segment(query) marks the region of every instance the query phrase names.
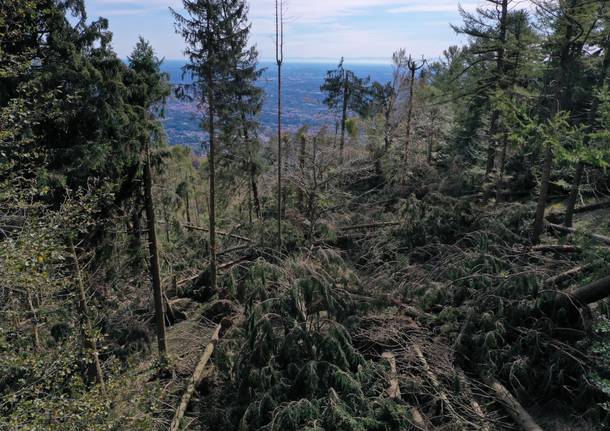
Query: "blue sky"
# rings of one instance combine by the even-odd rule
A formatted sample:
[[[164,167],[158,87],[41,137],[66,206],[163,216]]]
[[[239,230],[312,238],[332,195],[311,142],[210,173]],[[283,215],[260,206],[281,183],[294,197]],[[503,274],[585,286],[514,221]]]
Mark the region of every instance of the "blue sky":
[[[343,55],[349,61],[385,62],[390,60],[392,53],[399,48],[404,48],[415,56],[438,57],[447,46],[461,42],[448,24],[460,22],[457,0],[286,0],[285,60],[329,60],[333,62]],[[89,20],[102,16],[108,18],[114,35],[113,47],[121,57],[127,57],[140,34],[152,43],[159,56],[169,59],[182,59],[183,41],[175,34],[172,18],[167,7],[180,8],[181,0],[86,0]],[[271,59],[274,55],[273,29],[273,0],[250,0],[250,18],[253,24],[251,41],[258,46],[262,60]],[[463,0],[459,3],[467,10],[473,10],[482,0]]]

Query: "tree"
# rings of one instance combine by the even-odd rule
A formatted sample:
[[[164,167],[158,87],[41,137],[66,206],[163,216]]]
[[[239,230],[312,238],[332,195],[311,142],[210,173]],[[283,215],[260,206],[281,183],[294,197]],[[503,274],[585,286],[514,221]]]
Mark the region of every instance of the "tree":
[[[250,27],[247,21],[247,7],[244,0],[183,0],[183,5],[186,12],[184,16],[171,9],[176,22],[177,32],[182,35],[188,45],[185,51],[189,61],[182,71],[193,76],[193,84],[190,88],[191,92],[197,98],[204,117],[204,128],[207,133],[209,142],[208,153],[209,183],[209,218],[210,280],[212,289],[216,289],[217,284],[216,233],[216,165],[218,134],[228,133],[234,123],[233,119],[243,113],[235,103],[239,98],[240,90],[238,73],[243,65],[241,61],[247,49],[249,31]]]
[[[416,73],[426,65],[426,62],[423,58],[419,63],[410,56],[406,61],[406,66],[409,71],[409,93],[408,108],[406,122],[406,135],[404,149],[404,157],[405,165],[408,161],[411,142],[413,108],[415,104],[415,96],[414,87],[416,79]]]
[[[159,248],[156,231],[156,223],[152,189],[151,144],[157,143],[160,132],[160,125],[153,117],[154,110],[159,108],[170,93],[170,89],[167,75],[160,72],[161,61],[157,59],[152,48],[148,42],[140,38],[132,54],[128,59],[130,69],[134,72],[132,87],[133,89],[132,97],[141,119],[140,137],[144,153],[144,198],[147,222],[150,266],[154,304],[159,355],[163,358],[167,355],[167,347],[165,327],[165,316],[160,271]]]
[[[284,23],[283,19],[284,5],[283,0],[275,0],[275,50],[277,70],[277,84],[278,88],[277,109],[277,118],[278,122],[277,129],[277,143],[278,147],[277,166],[277,213],[278,235],[278,248],[281,249],[282,245],[282,162],[282,66],[284,58]]]
[[[551,2],[540,2],[537,6],[540,21],[547,24],[554,31],[546,41],[545,45],[549,66],[545,81],[545,90],[546,102],[541,106],[542,110],[541,115],[547,118],[555,118],[563,111],[570,113],[570,118],[577,108],[577,100],[574,99],[575,85],[578,81],[576,74],[582,63],[584,50],[599,22],[597,15],[597,4],[582,0],[562,0],[557,3]],[[539,242],[540,237],[544,231],[545,223],[545,213],[550,181],[553,165],[553,147],[547,143],[544,147],[544,157],[540,187],[533,229],[532,239],[534,243]]]
[[[460,9],[465,23],[462,27],[452,26],[457,33],[466,34],[479,42],[471,47],[472,53],[481,57],[476,61],[495,61],[495,66],[490,76],[485,76],[480,84],[481,88],[486,88],[492,92],[498,88],[504,88],[506,84],[505,57],[508,28],[508,11],[513,0],[486,0],[487,4],[490,4],[490,8],[478,7],[476,15]],[[493,109],[488,136],[489,141],[486,168],[486,174],[490,174],[494,168],[497,148],[496,136],[500,110]]]
[[[353,111],[359,114],[365,115],[370,107],[368,86],[369,78],[362,79],[357,77],[353,72],[344,68],[344,60],[342,57],[337,69],[328,71],[325,80],[320,89],[326,95],[324,102],[330,110],[341,109],[340,131],[341,129],[339,152],[340,161],[342,160],[344,151],[346,126],[346,122],[349,111]]]

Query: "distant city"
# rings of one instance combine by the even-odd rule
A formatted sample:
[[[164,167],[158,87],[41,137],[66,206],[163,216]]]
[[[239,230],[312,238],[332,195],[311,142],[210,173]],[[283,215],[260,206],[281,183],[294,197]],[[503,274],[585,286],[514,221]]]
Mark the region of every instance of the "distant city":
[[[283,102],[284,106],[283,123],[286,130],[293,131],[302,126],[309,126],[316,129],[326,125],[331,126],[335,124],[334,116],[323,103],[324,96],[320,91],[320,86],[323,82],[327,71],[336,68],[337,64],[328,63],[296,62],[283,65]],[[201,143],[205,136],[200,127],[201,118],[195,102],[186,102],[171,96],[166,107],[164,123],[170,144],[189,146],[197,152],[202,152]],[[259,65],[265,70],[259,82],[265,93],[265,99],[260,119],[262,136],[268,136],[277,125],[276,108],[277,88],[276,67],[274,63],[263,62]],[[345,66],[361,77],[370,76],[372,80],[383,82],[391,81],[392,67],[386,64],[366,64],[356,63]],[[169,60],[163,63],[163,70],[169,74],[172,84],[176,85],[189,81],[182,79],[182,61]]]

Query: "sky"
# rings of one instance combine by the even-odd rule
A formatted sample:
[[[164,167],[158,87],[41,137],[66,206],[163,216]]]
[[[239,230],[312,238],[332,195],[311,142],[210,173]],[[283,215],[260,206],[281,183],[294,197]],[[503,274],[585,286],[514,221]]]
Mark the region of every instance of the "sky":
[[[437,58],[447,46],[463,42],[451,28],[449,23],[459,23],[458,0],[287,0],[285,16],[285,61],[337,61],[342,56],[349,62],[389,62],[393,52],[401,47],[416,57]],[[140,35],[150,41],[159,56],[168,59],[183,59],[184,41],[175,33],[173,19],[169,11],[170,6],[179,11],[183,0],[86,0],[89,20],[102,16],[110,20],[110,28],[114,34],[113,45],[120,57],[127,57]],[[274,59],[274,0],[250,0],[249,17],[252,23],[251,43],[257,45],[262,61]],[[467,10],[473,10],[483,0],[461,0],[460,5]]]

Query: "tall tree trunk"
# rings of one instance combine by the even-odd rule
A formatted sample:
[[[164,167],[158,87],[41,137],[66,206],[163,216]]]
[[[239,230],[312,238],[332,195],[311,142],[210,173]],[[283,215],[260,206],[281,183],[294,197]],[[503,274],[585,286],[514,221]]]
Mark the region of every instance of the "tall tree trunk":
[[[496,82],[502,89],[504,85],[505,61],[505,47],[507,39],[508,13],[508,6],[509,0],[502,0],[500,20],[500,32],[499,37],[500,47],[498,50],[498,54],[496,66],[497,70],[497,80]],[[497,109],[493,111],[492,116],[489,134],[489,141],[486,170],[486,175],[489,175],[493,170],[495,166],[496,150],[497,144],[495,136],[500,118],[500,111]]]
[[[339,148],[340,156],[340,162],[343,161],[345,141],[346,124],[347,116],[347,111],[349,99],[349,90],[348,73],[344,70],[343,85],[343,98],[342,111],[341,126],[340,149]]]
[[[159,354],[161,358],[165,358],[167,354],[167,348],[163,299],[160,272],[159,252],[156,231],[156,227],[154,207],[152,192],[152,173],[150,157],[150,151],[147,146],[146,151],[146,160],[144,169],[145,203],[147,219],[149,249],[150,261],[150,270],[152,282],[156,328]]]
[[[255,215],[259,220],[261,217],[261,208],[258,187],[256,171],[257,171],[256,164],[251,160],[249,164],[250,166],[250,186],[252,195],[254,211]]]
[[[499,174],[496,186],[496,204],[501,203],[503,200],[504,176],[507,155],[508,145],[508,132],[503,132],[502,149],[499,162]]]
[[[551,146],[547,144],[545,148],[545,153],[542,176],[540,187],[540,192],[538,200],[533,231],[532,243],[536,244],[540,242],[540,237],[544,231],[545,227],[545,213],[548,196],[550,178],[553,162],[553,155]]]
[[[95,373],[97,381],[103,389],[105,384],[98,351],[96,340],[91,337],[91,325],[89,319],[89,312],[86,297],[86,292],[83,277],[75,247],[74,246],[71,237],[68,244],[73,261],[78,291],[78,310],[81,329],[82,342],[85,349],[84,356],[91,355],[92,363]]]
[[[26,297],[28,303],[29,311],[29,316],[32,323],[32,327],[33,345],[34,352],[39,352],[41,349],[41,345],[39,333],[38,319],[31,292],[28,289]]]
[[[565,215],[564,226],[568,227],[572,227],[575,207],[584,171],[584,164],[580,161],[577,165],[574,179],[569,198],[566,205],[566,211]],[[610,49],[606,49],[606,51],[602,65],[600,75],[598,79],[599,88],[605,85],[610,65]],[[588,117],[589,126],[587,130],[591,131],[593,127],[599,106],[599,100],[594,98],[591,109],[589,110]],[[610,47],[610,36],[608,36],[606,40],[606,45]]]
[[[558,114],[563,107],[563,102],[565,98],[563,87],[566,81],[567,70],[570,65],[570,60],[573,31],[574,31],[572,18],[568,20],[565,37],[561,47],[559,58],[559,76],[557,80],[554,84],[554,102],[551,111],[551,118]],[[553,163],[553,157],[552,148],[547,144],[545,151],[545,155],[542,176],[542,180],[533,229],[533,243],[538,243],[542,234],[544,231],[546,202],[548,198],[548,193],[552,167]],[[577,0],[572,0],[571,5],[571,11],[576,6]]]
[[[215,111],[215,105],[212,90],[208,96],[208,114],[209,150],[208,158],[209,174],[209,236],[210,258],[210,283],[213,293],[217,288],[217,267],[216,244],[216,227],[215,188],[215,123],[214,119]],[[212,72],[208,69],[208,88],[213,88]]]
[[[576,202],[577,201],[583,174],[584,172],[584,163],[579,162],[576,167],[575,175],[573,181],[570,193],[566,206],[564,225],[566,227],[572,227],[573,223],[573,219]]]
[[[299,138],[299,155],[298,160],[300,173],[304,178],[305,170],[306,146],[307,142],[307,138],[304,132]],[[300,210],[304,211],[305,207],[305,203],[304,192],[301,186],[300,188],[299,186],[297,198]]]
[[[278,82],[277,117],[278,125],[277,130],[278,159],[277,164],[277,210],[278,250],[282,248],[282,185],[282,74],[283,52],[283,0],[275,0],[276,36],[276,58]]]
[[[409,152],[411,141],[411,128],[412,114],[414,102],[414,87],[416,68],[414,67],[410,67],[411,74],[410,78],[409,93],[409,105],[407,115],[406,135],[404,151],[404,159],[406,165],[409,159]]]
[[[189,193],[189,192],[187,189],[185,197],[186,213],[187,223],[190,224],[191,224],[190,204]]]

